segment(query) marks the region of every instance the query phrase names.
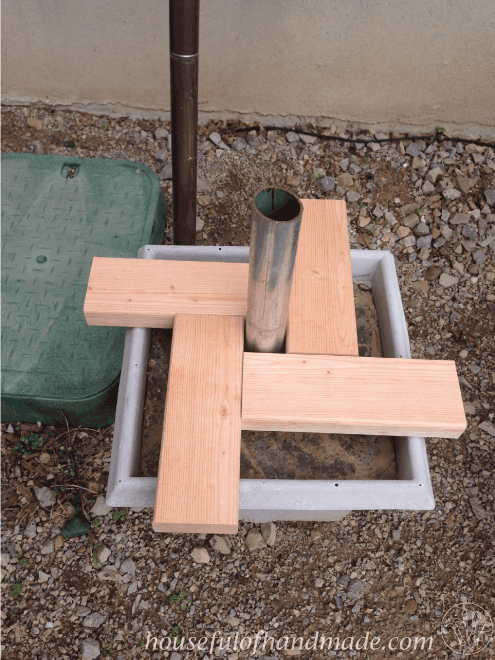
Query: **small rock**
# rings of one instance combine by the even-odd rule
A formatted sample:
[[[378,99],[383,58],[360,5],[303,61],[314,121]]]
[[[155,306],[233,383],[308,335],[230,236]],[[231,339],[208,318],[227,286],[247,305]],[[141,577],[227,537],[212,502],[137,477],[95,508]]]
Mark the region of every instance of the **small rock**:
[[[383,216],[384,212],[380,204],[376,204],[373,210],[373,214],[375,217],[379,217],[379,218]]]
[[[411,229],[408,227],[400,226],[397,230],[397,236],[400,238],[404,238],[410,234],[411,233]]]
[[[416,214],[413,213],[406,216],[403,221],[404,226],[412,228],[421,222],[419,218]]]
[[[168,163],[160,172],[158,176],[160,180],[171,180],[172,178],[172,163]]]
[[[156,139],[159,140],[168,137],[169,133],[165,128],[161,127],[160,127],[158,128],[157,128],[154,134]]]
[[[340,186],[345,189],[351,188],[354,184],[354,180],[352,176],[347,173],[343,173],[345,174],[342,174],[337,177],[337,181]]]
[[[488,517],[488,514],[476,497],[474,497],[469,499],[470,504],[474,514],[478,520],[484,519],[484,518]]]
[[[196,216],[196,232],[197,232],[201,231],[204,227],[204,223],[205,224],[202,218],[198,216]]]
[[[12,425],[10,423],[7,428],[7,433],[12,434],[14,433],[14,429]]]
[[[432,281],[438,279],[442,272],[442,271],[441,267],[431,266],[424,272],[424,276],[426,280],[428,280]]]
[[[440,231],[445,240],[450,240],[453,236],[453,230],[449,227],[446,225],[442,227],[441,227]]]
[[[429,182],[425,182],[423,185],[422,189],[424,193],[428,194],[433,192],[436,190],[435,189],[434,185]]]
[[[109,565],[101,570],[98,574],[98,577],[100,580],[107,581],[122,582],[123,577],[114,565]]]
[[[100,644],[96,639],[92,638],[87,638],[82,641],[81,648],[81,660],[94,660],[100,656]]]
[[[102,547],[97,553],[97,557],[98,561],[102,564],[105,564],[109,558],[111,554],[111,550],[106,547]]]
[[[43,122],[41,119],[37,119],[32,117],[28,117],[27,122],[28,125],[36,130],[41,130],[43,126]]]
[[[75,611],[75,615],[79,617],[84,617],[88,616],[91,612],[91,609],[85,606],[78,606]]]
[[[217,132],[212,132],[209,136],[210,141],[214,144],[217,145],[219,145],[222,139],[219,133]]]
[[[53,495],[50,488],[46,487],[39,488],[34,485],[34,490],[37,498],[43,507],[51,507],[56,503],[56,499]]]
[[[442,274],[439,279],[439,282],[442,287],[447,288],[453,286],[454,286],[458,283],[459,279],[446,273],[442,273]]]
[[[41,549],[40,553],[43,555],[52,554],[54,551],[54,543],[52,539],[51,539],[46,542],[46,543]]]
[[[470,402],[467,401],[463,402],[464,410],[465,414],[468,414],[473,415],[476,413],[476,409],[474,405]]]
[[[94,505],[90,511],[90,513],[93,517],[97,516],[101,516],[103,517],[107,515],[113,508],[108,506],[105,501],[105,496],[98,496]]]
[[[154,157],[156,160],[165,161],[167,160],[169,156],[169,152],[165,149],[161,149],[154,154]]]
[[[326,176],[324,178],[317,181],[316,186],[317,189],[322,192],[328,192],[334,189],[336,184],[336,182],[332,177]]]
[[[83,622],[83,626],[93,628],[99,628],[107,617],[96,612],[94,612],[86,617]]]
[[[456,225],[464,224],[469,222],[469,215],[466,213],[457,213],[450,219],[450,223]]]
[[[202,178],[198,176],[197,179],[197,191],[198,193],[203,192],[209,192],[210,188],[207,182],[202,179]]]
[[[40,570],[38,574],[40,583],[41,582],[47,582],[50,577],[50,575]]]
[[[362,228],[363,227],[367,226],[371,221],[371,220],[369,217],[361,216],[358,221],[358,226]]]
[[[425,168],[427,164],[425,160],[419,157],[414,157],[411,165],[412,169],[421,169]]]
[[[347,158],[343,159],[338,163],[338,164],[341,169],[346,172],[348,169],[349,163],[349,159]]]
[[[419,249],[425,248],[428,249],[431,247],[432,238],[431,234],[426,236],[422,236],[418,239],[416,243],[416,247]]]
[[[261,534],[263,539],[267,545],[272,546],[275,544],[276,538],[276,534],[277,530],[276,526],[273,522],[261,523]]]
[[[232,142],[231,147],[236,151],[242,151],[242,150],[246,149],[247,144],[245,140],[241,138],[235,138]]]
[[[457,184],[460,189],[463,193],[467,194],[474,183],[474,181],[462,175],[458,174],[457,173],[456,180]]]
[[[210,544],[214,550],[219,552],[222,554],[226,555],[230,554],[231,549],[229,544],[226,540],[226,538],[218,535],[214,535],[210,540]]]
[[[3,567],[7,567],[10,563],[10,555],[7,553],[1,553],[0,558],[0,565]]]
[[[360,195],[358,192],[351,190],[347,192],[346,197],[348,202],[356,202],[360,199]]]
[[[478,428],[490,435],[490,436],[495,437],[495,425],[491,422],[487,420],[478,425]]]
[[[413,157],[417,157],[419,153],[419,150],[417,145],[415,141],[414,141],[410,143],[406,149],[406,154]]]
[[[33,521],[27,528],[25,532],[25,536],[28,538],[32,538],[36,537],[37,533],[36,527],[36,523]]]
[[[197,547],[192,550],[191,555],[192,559],[197,563],[207,563],[210,561],[210,557],[206,548],[202,547]]]
[[[198,197],[198,201],[201,206],[205,207],[212,204],[213,200],[212,196],[200,195]]]
[[[484,191],[485,198],[489,206],[494,206],[495,204],[495,189],[488,189]]]
[[[178,653],[177,652],[173,652],[171,655],[171,660],[181,660],[182,656]]]
[[[431,184],[435,184],[439,176],[442,176],[443,173],[441,168],[437,167],[433,167],[426,175],[426,177],[427,181],[433,183]]]
[[[131,574],[131,575],[135,574],[136,569],[136,565],[134,561],[131,558],[127,559],[121,564],[120,568],[120,572],[126,574],[124,573]]]
[[[286,138],[287,142],[292,143],[299,141],[299,137],[296,133],[292,132],[287,132],[286,134]]]
[[[452,189],[448,189],[443,192],[443,195],[445,199],[453,200],[458,199],[461,197],[461,192],[455,189],[456,188],[450,188]]]
[[[302,141],[307,144],[315,144],[318,138],[316,136],[312,136],[303,134],[300,134],[299,136]]]
[[[384,215],[386,221],[388,225],[392,226],[396,224],[398,222],[394,215],[390,212],[386,211]]]
[[[392,530],[392,539],[395,541],[399,541],[400,539],[400,529],[394,529],[396,530]]]
[[[287,177],[286,181],[287,185],[296,188],[298,188],[300,183],[300,176],[301,175],[297,174],[293,176],[292,175],[288,176]],[[316,185],[317,189],[319,181]],[[335,181],[334,184],[335,186]]]
[[[472,255],[474,262],[480,266],[484,264],[486,260],[486,256],[483,251],[479,250]]]
[[[247,134],[246,139],[247,142],[250,147],[254,148],[259,146],[260,145],[260,141],[254,129]]]
[[[326,175],[326,171],[322,168],[314,168],[313,172],[316,179],[320,179],[325,177]]]
[[[429,233],[429,228],[427,224],[423,222],[420,222],[420,223],[414,226],[413,230],[415,235],[418,236],[427,236]]]
[[[256,528],[249,529],[249,531],[245,539],[245,543],[247,548],[250,553],[256,550],[262,549],[266,547],[266,545],[260,533]]]
[[[352,580],[348,589],[347,594],[348,598],[356,599],[360,596],[364,589],[365,585],[362,581],[358,580]]]
[[[321,578],[316,578],[314,583],[316,588],[322,588],[324,585],[324,580]]]
[[[44,148],[41,142],[37,140],[33,142],[34,152],[36,154],[44,154]]]
[[[39,461],[44,464],[45,464],[49,463],[50,459],[50,455],[48,453],[44,452],[42,452],[39,457]]]
[[[234,627],[238,626],[239,625],[241,621],[239,618],[235,617],[230,617],[227,621],[228,624]]]

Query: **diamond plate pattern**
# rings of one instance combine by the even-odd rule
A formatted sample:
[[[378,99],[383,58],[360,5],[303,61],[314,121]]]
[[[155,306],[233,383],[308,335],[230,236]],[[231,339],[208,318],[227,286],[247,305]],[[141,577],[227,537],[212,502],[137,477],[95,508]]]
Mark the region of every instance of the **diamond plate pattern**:
[[[38,411],[36,421],[60,420],[60,409],[88,426],[95,421],[92,416],[118,378],[122,363],[125,328],[88,327],[83,314],[83,304],[93,257],[135,257],[140,246],[150,243],[162,243],[167,211],[157,175],[145,165],[132,162],[24,154],[5,154],[2,160],[2,420],[32,421],[18,416],[26,413],[26,407]],[[75,166],[74,178],[68,177],[69,166]],[[40,409],[46,419],[40,420]]]

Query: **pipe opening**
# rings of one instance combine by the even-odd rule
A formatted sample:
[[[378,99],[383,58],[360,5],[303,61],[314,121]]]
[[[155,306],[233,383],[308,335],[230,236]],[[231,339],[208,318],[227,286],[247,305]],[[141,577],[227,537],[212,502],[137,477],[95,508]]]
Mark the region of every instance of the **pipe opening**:
[[[265,188],[256,195],[255,202],[257,211],[266,217],[272,220],[284,222],[288,222],[298,217],[301,212],[301,206],[299,200],[288,191],[278,188]]]

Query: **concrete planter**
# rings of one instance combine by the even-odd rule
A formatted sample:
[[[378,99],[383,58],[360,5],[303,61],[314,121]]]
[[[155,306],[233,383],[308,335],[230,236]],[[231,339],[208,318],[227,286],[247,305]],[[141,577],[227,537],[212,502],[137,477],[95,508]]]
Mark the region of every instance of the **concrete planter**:
[[[327,521],[340,519],[351,510],[432,510],[435,505],[429,472],[424,438],[414,437],[395,438],[397,480],[330,480],[240,479],[239,514],[242,520],[256,522],[275,520],[302,520]],[[151,330],[140,328],[127,328],[117,407],[107,497],[107,505],[115,507],[154,507],[157,478],[138,477],[140,460],[142,423]],[[411,358],[407,329],[392,254],[386,251],[351,250],[353,280],[371,285],[379,323],[384,358]],[[138,258],[201,261],[249,262],[249,247],[158,246],[148,245],[139,249]]]

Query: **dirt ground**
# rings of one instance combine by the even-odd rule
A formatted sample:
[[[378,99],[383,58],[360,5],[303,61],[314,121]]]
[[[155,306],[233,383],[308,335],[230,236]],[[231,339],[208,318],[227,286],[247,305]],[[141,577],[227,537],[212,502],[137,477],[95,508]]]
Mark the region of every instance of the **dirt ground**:
[[[258,124],[246,127],[257,132],[250,137],[241,118],[199,125],[198,245],[249,245],[250,208],[254,193],[266,184],[289,186],[302,197],[346,199],[351,249],[389,249],[394,253],[413,359],[455,359],[469,426],[456,440],[425,438],[436,505],[434,511],[356,510],[337,522],[280,522],[261,526],[240,522],[238,535],[223,536],[154,533],[151,526],[152,509],[106,508],[104,499],[114,428],[78,429],[2,420],[2,658],[43,660],[159,658],[278,658],[295,655],[318,658],[494,658],[495,582],[494,549],[495,475],[495,383],[494,208],[490,191],[495,191],[494,149],[459,144],[453,135],[446,142],[424,139],[421,145],[402,136],[402,142],[358,149],[344,139],[352,136],[373,137],[358,127],[332,127],[328,133],[342,140],[288,141],[284,132],[269,136]],[[49,153],[132,160],[151,166],[161,177],[170,156],[167,136],[156,130],[170,131],[170,123],[126,118],[105,118],[41,108],[3,107],[2,152]],[[295,434],[283,459],[277,434],[243,434],[242,474],[255,478],[297,474],[312,480],[322,472],[344,478],[369,478],[367,471],[384,458],[382,478],[392,478],[391,443],[386,440],[337,438],[332,447],[307,434]],[[154,330],[149,363],[142,474],[155,473],[171,332]],[[171,244],[173,211],[170,179],[162,178],[162,190],[170,211],[163,243]],[[208,136],[217,131],[230,151],[214,145]],[[82,524],[82,533],[68,538],[67,523]],[[335,181],[327,192],[318,187],[323,174]],[[237,137],[248,141],[239,152],[232,146]],[[419,241],[418,223],[431,239]],[[323,132],[322,127],[298,126],[299,130]],[[260,630],[264,646],[253,641]],[[361,344],[370,346],[370,338],[362,336]],[[196,636],[193,650],[186,644]]]

